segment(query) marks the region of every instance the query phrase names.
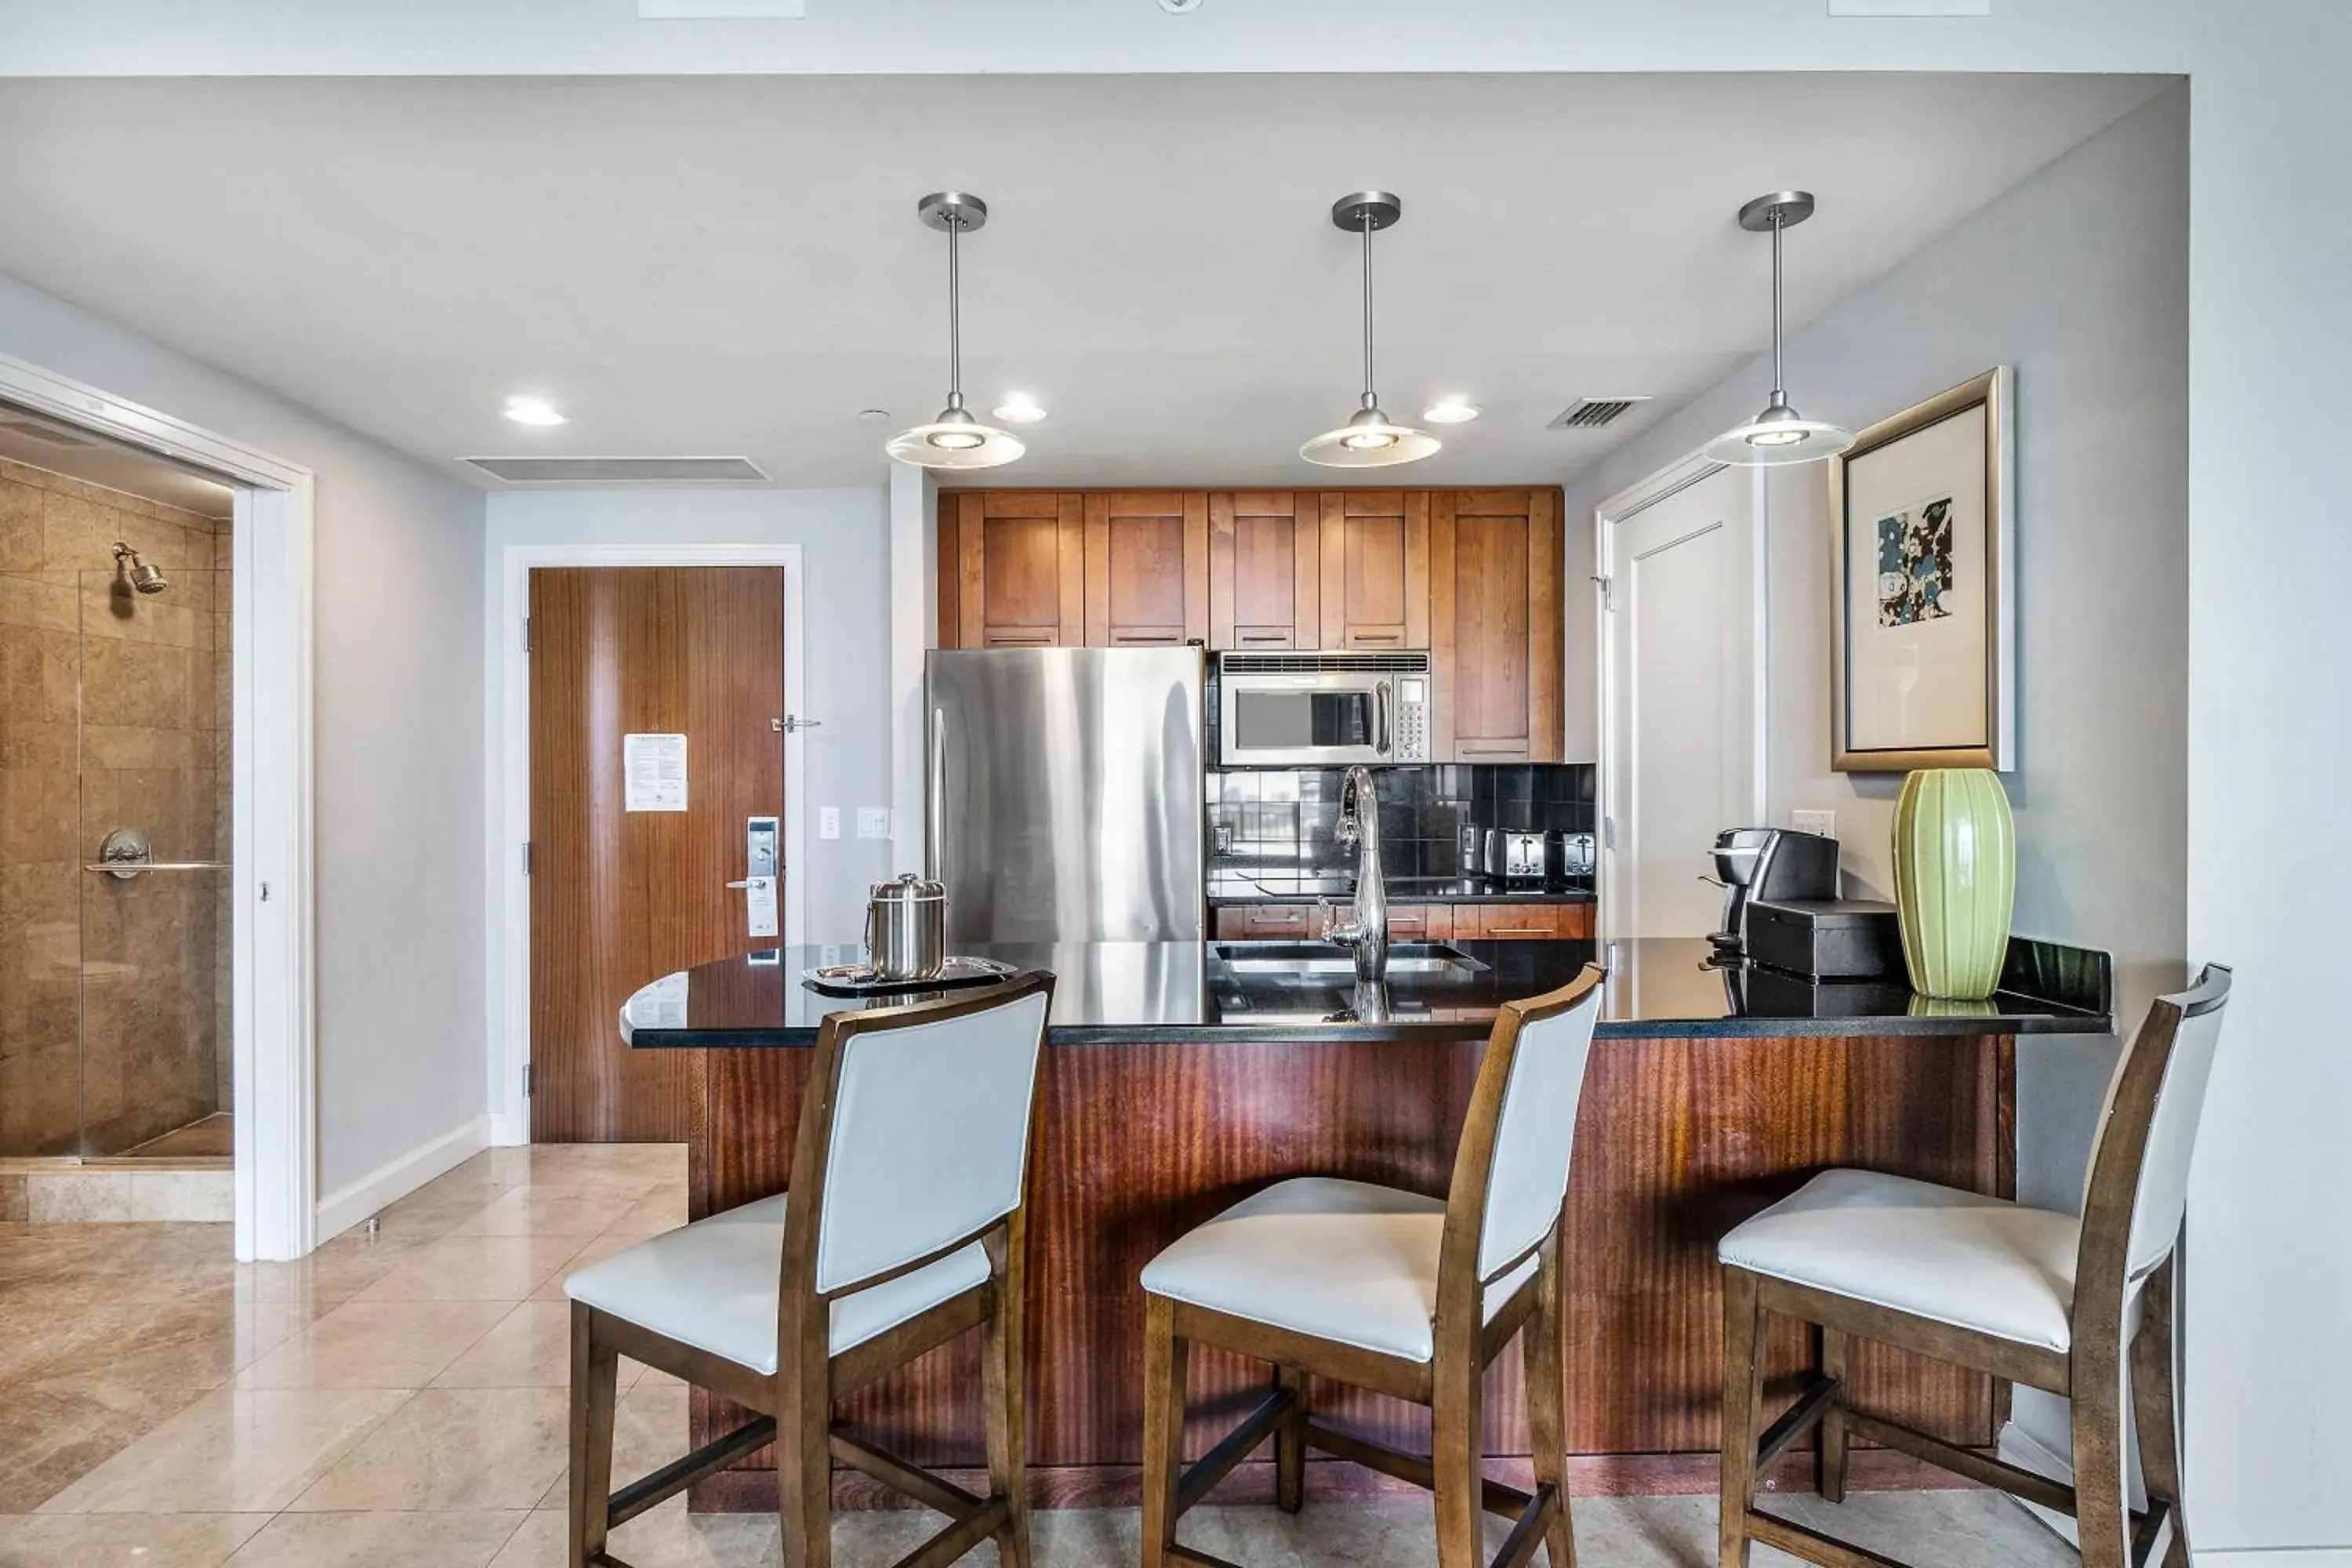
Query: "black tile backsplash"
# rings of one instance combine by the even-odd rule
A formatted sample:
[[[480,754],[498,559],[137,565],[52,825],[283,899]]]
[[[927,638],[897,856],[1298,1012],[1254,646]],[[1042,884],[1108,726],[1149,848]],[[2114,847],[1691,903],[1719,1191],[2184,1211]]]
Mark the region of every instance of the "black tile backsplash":
[[[1384,867],[1391,877],[1445,877],[1463,872],[1463,829],[1588,833],[1593,831],[1595,779],[1591,764],[1466,765],[1442,764],[1376,769]],[[1352,856],[1337,843],[1336,827],[1344,769],[1209,771],[1205,778],[1212,841],[1210,869],[1344,871],[1352,869]]]

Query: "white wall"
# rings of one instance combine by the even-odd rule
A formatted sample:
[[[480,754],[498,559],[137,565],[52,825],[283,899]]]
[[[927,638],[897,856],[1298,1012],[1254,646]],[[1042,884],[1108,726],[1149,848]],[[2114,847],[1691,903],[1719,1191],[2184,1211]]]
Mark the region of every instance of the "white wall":
[[[312,468],[316,476],[316,814],[318,884],[318,1172],[322,1197],[478,1121],[483,1114],[482,946],[477,935],[484,877],[478,813],[483,783],[478,663],[482,496],[409,458],[47,294],[0,277],[0,351]]]
[[[793,940],[843,943],[860,940],[867,887],[895,871],[891,842],[856,838],[856,808],[892,805],[890,674],[890,554],[887,491],[873,489],[664,491],[651,490],[511,492],[488,497],[483,569],[495,581],[500,552],[512,544],[799,544],[803,551],[804,716],[822,724],[803,732],[806,800],[787,805],[806,814],[805,863],[801,867],[808,931]],[[828,805],[842,809],[842,838],[819,840],[815,811]],[[492,930],[503,918],[499,887],[493,887]],[[493,797],[504,787],[496,754],[491,759]],[[504,1016],[495,974],[489,1016]],[[497,681],[499,671],[477,666],[476,679]]]
[[[2155,994],[2180,984],[2188,920],[2188,91],[2170,91],[2066,155],[1794,336],[1788,350],[1790,392],[1801,409],[1861,427],[2001,363],[2017,367],[2019,767],[2005,779],[2020,828],[2018,931],[2111,951],[2118,963],[2119,1017],[2135,1022]],[[1826,470],[1816,465],[1769,475],[1769,816],[1782,826],[1795,808],[1834,809],[1850,879],[1858,896],[1892,897],[1891,828],[1898,775],[1831,772],[1831,595]],[[2077,1209],[2091,1137],[2118,1045],[2074,1038],[2019,1046],[2019,1188],[2024,1201]],[[1668,418],[1579,483],[1570,504],[1579,512],[1752,415],[1770,390],[1769,363],[1761,360]],[[2021,1390],[2017,1419],[2044,1443],[2065,1451],[2063,1405]]]

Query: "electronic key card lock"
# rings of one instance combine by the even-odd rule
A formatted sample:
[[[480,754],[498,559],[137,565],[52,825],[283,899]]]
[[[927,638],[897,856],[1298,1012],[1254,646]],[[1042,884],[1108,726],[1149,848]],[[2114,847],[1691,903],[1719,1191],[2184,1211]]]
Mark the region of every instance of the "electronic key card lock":
[[[779,817],[757,816],[746,818],[746,878],[728,883],[730,889],[743,889],[747,895],[747,934],[754,938],[772,938],[779,935]]]

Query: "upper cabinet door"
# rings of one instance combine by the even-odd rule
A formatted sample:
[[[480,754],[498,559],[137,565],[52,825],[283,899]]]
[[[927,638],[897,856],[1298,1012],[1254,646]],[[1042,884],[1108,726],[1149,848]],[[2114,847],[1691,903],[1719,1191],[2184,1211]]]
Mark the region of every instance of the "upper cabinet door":
[[[1085,493],[1085,645],[1090,647],[1177,646],[1209,636],[1209,500],[1205,492],[1115,491]]]
[[[1313,492],[1219,492],[1210,495],[1210,647],[1217,649],[1312,649],[1320,646],[1321,566],[1319,496]]]
[[[1438,685],[1434,748],[1438,755],[1457,762],[1558,762],[1563,757],[1562,663],[1562,547],[1559,490],[1542,489],[1437,492],[1431,499],[1433,649]]]
[[[940,499],[940,647],[1075,647],[1084,643],[1084,499],[1076,493],[979,490],[941,493]]]
[[[1350,490],[1321,495],[1321,646],[1327,648],[1406,649],[1430,647],[1430,497],[1425,491]]]

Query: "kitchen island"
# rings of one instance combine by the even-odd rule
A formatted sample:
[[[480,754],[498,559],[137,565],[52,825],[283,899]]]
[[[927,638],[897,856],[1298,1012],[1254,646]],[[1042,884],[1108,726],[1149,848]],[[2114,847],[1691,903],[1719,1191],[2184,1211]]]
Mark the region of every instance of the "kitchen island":
[[[1143,1311],[1137,1274],[1160,1248],[1253,1190],[1292,1174],[1331,1173],[1442,1196],[1484,1040],[1497,1005],[1563,984],[1593,960],[1611,971],[1579,1122],[1568,1211],[1570,1439],[1580,1486],[1644,1490],[1711,1486],[1720,1390],[1716,1238],[1824,1167],[1852,1164],[2009,1196],[2014,1191],[2014,1040],[2019,1034],[2108,1033],[2111,989],[2105,955],[2017,940],[2000,994],[1986,1004],[1930,1003],[1897,986],[1816,986],[1750,968],[1712,969],[1705,942],[1481,942],[1391,948],[1391,982],[1360,990],[1343,952],[1312,944],[1221,942],[983,946],[968,951],[1059,976],[1042,1077],[1032,1194],[1031,1460],[1041,1503],[1131,1502],[1140,1458]],[[711,963],[648,984],[623,1009],[622,1028],[636,1049],[693,1049],[699,1110],[690,1150],[691,1214],[697,1218],[785,1189],[807,1047],[828,1012],[866,1004],[811,991],[802,972],[851,955],[812,947]],[[976,1347],[961,1342],[844,1405],[843,1417],[916,1461],[950,1468],[982,1463]],[[1874,1349],[1855,1357],[1862,1399],[1959,1443],[1990,1445],[2007,1399],[1990,1380]],[[1426,1417],[1375,1394],[1318,1387],[1318,1409],[1388,1441],[1423,1447]],[[1206,1437],[1265,1369],[1204,1353],[1193,1361],[1193,1406]],[[1505,1357],[1487,1382],[1487,1454],[1505,1459],[1526,1452],[1517,1357]],[[695,1489],[697,1508],[772,1507],[773,1479],[764,1454]],[[738,1414],[696,1394],[696,1440],[732,1427]],[[1906,1465],[1857,1455],[1857,1480],[1904,1479]],[[1805,1364],[1794,1333],[1773,1343],[1774,1376]],[[1255,1465],[1225,1484],[1244,1497],[1271,1481]],[[881,1500],[855,1478],[841,1478],[845,1503]]]

